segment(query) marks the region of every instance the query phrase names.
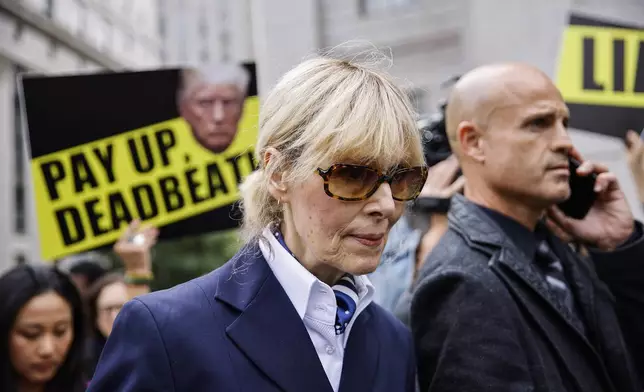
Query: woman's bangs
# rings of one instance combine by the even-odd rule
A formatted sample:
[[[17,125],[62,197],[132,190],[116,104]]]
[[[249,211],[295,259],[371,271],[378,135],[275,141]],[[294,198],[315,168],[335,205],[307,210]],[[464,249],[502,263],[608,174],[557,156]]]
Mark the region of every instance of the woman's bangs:
[[[413,110],[410,103],[397,87],[373,75],[362,73],[345,79],[337,85],[333,91],[325,97],[327,104],[308,123],[309,128],[301,136],[297,143],[304,147],[298,161],[308,171],[319,167],[323,168],[335,163],[349,163],[367,165],[382,170],[398,166],[416,166],[424,164],[420,134],[413,116]]]
[[[315,150],[323,151],[322,162],[337,163],[351,163],[368,165],[383,170],[397,166],[416,166],[424,164],[424,159],[420,145],[419,133],[413,120],[406,110],[397,113],[394,107],[388,107],[384,105],[375,105],[368,110],[357,107],[344,122],[341,128],[334,130],[332,138]]]

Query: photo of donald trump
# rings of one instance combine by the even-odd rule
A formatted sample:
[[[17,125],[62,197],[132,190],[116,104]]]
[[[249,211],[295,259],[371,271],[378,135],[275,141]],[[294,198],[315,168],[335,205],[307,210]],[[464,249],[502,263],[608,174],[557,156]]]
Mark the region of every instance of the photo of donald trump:
[[[232,64],[219,64],[198,69],[192,68],[183,69],[180,73],[180,82],[177,99],[180,114],[190,125],[195,139],[205,148],[214,153],[220,153],[226,150],[235,138],[238,129],[238,125],[243,113],[244,102],[247,94],[250,76],[248,71],[242,65]]]

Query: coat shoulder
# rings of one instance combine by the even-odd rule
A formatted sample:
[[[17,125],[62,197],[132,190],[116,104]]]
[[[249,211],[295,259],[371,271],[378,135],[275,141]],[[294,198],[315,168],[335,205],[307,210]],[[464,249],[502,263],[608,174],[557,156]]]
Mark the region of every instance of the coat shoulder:
[[[494,251],[489,250],[483,251],[474,247],[459,233],[451,229],[449,229],[436,246],[428,256],[423,267],[419,272],[417,282],[421,283],[425,280],[434,278],[438,276],[446,274],[455,275],[463,275],[475,280],[488,280],[497,281],[496,277],[490,266],[490,261],[493,257]]]
[[[220,282],[230,278],[237,258],[233,258],[217,269],[207,274],[188,281],[173,287],[136,297],[133,301],[138,301],[146,307],[160,326],[169,324],[182,323],[188,320],[206,316],[214,310],[214,301]]]
[[[391,313],[376,303],[371,303],[366,310],[371,318],[370,323],[377,326],[378,333],[384,339],[392,340],[399,344],[406,345],[410,345],[411,333],[408,327],[400,320]]]

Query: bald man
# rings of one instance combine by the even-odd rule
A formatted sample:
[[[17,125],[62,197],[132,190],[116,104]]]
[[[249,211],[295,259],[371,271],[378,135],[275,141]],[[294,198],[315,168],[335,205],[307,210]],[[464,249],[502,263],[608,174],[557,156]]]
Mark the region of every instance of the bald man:
[[[421,392],[517,391],[642,392],[640,378],[644,371],[644,242],[641,223],[635,221],[615,176],[603,166],[586,161],[578,170],[579,175],[596,174],[597,200],[584,220],[572,220],[554,206],[570,197],[568,158],[571,154],[582,161],[567,132],[568,110],[560,93],[547,76],[537,69],[521,64],[493,64],[473,70],[456,84],[448,102],[446,124],[451,146],[459,161],[466,180],[464,194],[453,197],[449,218],[449,229],[426,261],[417,281],[411,312],[411,323],[417,347]],[[591,258],[583,260],[551,232],[543,219],[547,216],[552,227],[587,245]]]

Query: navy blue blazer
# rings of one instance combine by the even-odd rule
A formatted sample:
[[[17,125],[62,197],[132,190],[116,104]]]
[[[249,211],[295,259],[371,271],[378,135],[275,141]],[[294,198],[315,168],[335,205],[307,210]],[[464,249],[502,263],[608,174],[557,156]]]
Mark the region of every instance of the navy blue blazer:
[[[139,297],[127,303],[118,316],[89,387],[89,392],[199,391],[210,392],[332,392],[331,386],[304,325],[292,304],[257,247],[247,247],[222,267],[204,276],[172,288]],[[416,371],[411,334],[403,324],[382,308],[372,302],[356,319],[346,347],[340,387],[340,392],[411,392],[415,390]]]

